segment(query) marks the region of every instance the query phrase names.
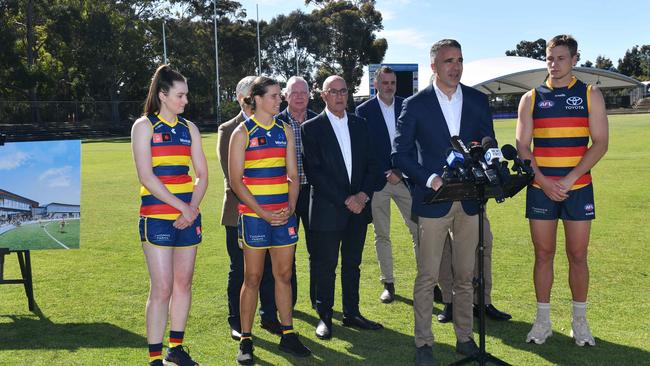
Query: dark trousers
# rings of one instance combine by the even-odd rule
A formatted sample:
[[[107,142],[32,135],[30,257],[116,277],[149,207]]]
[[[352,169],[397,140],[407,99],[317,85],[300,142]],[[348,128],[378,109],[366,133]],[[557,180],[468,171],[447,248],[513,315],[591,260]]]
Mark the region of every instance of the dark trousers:
[[[230,269],[228,275],[227,291],[229,312],[228,321],[232,329],[240,330],[240,293],[243,282],[244,272],[244,267],[243,250],[239,248],[238,241],[238,232],[237,227],[225,226],[227,250],[230,260]],[[267,254],[267,260],[260,286],[260,315],[265,323],[276,319],[276,308],[274,292],[274,280],[270,260]]]
[[[315,282],[315,293],[317,310],[321,318],[331,317],[334,300],[334,294],[336,274],[336,268],[338,263],[339,249],[341,254],[341,277],[343,314],[347,316],[359,315],[359,295],[360,267],[367,229],[366,220],[358,215],[352,215],[345,228],[338,231],[311,231],[312,253],[311,252],[313,274]]]
[[[309,257],[309,268],[310,290],[310,297],[311,305],[314,309],[316,304],[315,295],[315,281],[313,276],[312,263],[312,253],[310,235],[309,224],[310,184],[301,184],[295,212],[298,219],[298,226],[302,223],[306,246]],[[297,291],[294,290],[294,307],[297,299]],[[293,285],[295,282],[295,260],[294,263],[294,280]],[[294,289],[298,289],[295,285]]]

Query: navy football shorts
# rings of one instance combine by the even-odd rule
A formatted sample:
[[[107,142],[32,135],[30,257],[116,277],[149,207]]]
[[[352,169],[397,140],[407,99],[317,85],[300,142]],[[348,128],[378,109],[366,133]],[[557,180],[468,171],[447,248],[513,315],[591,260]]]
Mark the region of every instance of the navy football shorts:
[[[298,229],[296,215],[291,216],[286,224],[279,226],[273,226],[263,219],[258,217],[245,215],[240,215],[238,223],[238,235],[240,247],[244,246],[256,249],[265,249],[296,245],[298,238]]]
[[[582,221],[595,219],[595,211],[593,189],[593,184],[588,184],[587,186],[574,190],[568,192],[569,197],[560,203],[552,200],[544,193],[542,189],[531,186],[527,187],[526,202],[526,218],[538,220],[558,220],[556,219]]]
[[[200,243],[202,239],[201,214],[199,214],[192,225],[182,230],[173,227],[174,220],[168,220],[144,217],[140,217],[139,226],[140,237],[142,242],[147,242],[156,246],[171,247],[187,247],[196,245]]]

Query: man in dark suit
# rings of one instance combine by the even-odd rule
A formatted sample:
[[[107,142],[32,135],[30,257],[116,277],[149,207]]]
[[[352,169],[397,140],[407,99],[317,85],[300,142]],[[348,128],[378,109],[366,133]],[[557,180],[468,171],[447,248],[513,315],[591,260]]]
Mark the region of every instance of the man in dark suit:
[[[368,225],[371,221],[371,213],[368,204],[373,194],[378,172],[371,148],[370,136],[364,120],[346,113],[348,91],[345,80],[339,76],[330,76],[324,81],[321,95],[326,105],[325,111],[302,125],[302,134],[305,168],[308,180],[312,187],[312,198],[309,222],[312,245],[311,266],[314,270],[316,305],[320,320],[316,330],[316,336],[321,339],[329,339],[332,335],[332,319],[336,270],[340,249],[342,260],[341,278],[343,301],[343,325],[375,330],[381,329],[382,325],[362,317],[359,308],[360,265]]]
[[[446,39],[433,44],[430,53],[431,65],[435,78],[432,84],[405,101],[399,120],[394,145],[393,161],[415,184],[413,191],[413,212],[417,217],[420,236],[416,249],[417,271],[414,288],[414,303],[416,358],[416,365],[434,365],[432,347],[434,339],[432,331],[433,288],[438,279],[441,258],[447,234],[451,232],[452,266],[454,274],[453,285],[454,327],[457,339],[456,351],[467,356],[478,353],[478,348],[472,337],[472,323],[473,271],[478,240],[478,206],[476,202],[470,201],[424,204],[423,200],[426,194],[441,187],[446,150],[451,147],[450,138],[455,135],[460,137],[464,142],[479,141],[485,136],[494,136],[491,114],[486,96],[477,90],[460,84],[463,66],[461,47],[457,41]],[[410,152],[415,144],[421,159],[414,159]]]
[[[241,331],[239,303],[244,271],[243,252],[239,246],[237,225],[238,217],[238,207],[239,201],[229,185],[228,164],[228,153],[230,137],[237,126],[252,114],[250,107],[243,102],[244,97],[249,95],[255,76],[248,76],[239,81],[236,87],[236,96],[242,110],[236,117],[222,124],[218,128],[217,154],[224,176],[224,196],[221,220],[221,224],[225,227],[227,251],[230,259],[230,269],[228,275],[227,293],[229,314],[228,319],[231,330],[231,338],[239,340]],[[275,334],[282,334],[279,322],[276,315],[277,311],[274,294],[274,282],[271,263],[270,259],[265,262],[264,274],[260,286],[260,309],[261,327]]]
[[[297,76],[293,76],[288,80],[283,93],[288,104],[286,109],[279,113],[276,118],[290,125],[294,134],[297,161],[300,184],[300,189],[295,211],[298,219],[298,223],[302,224],[307,250],[311,254],[311,244],[308,227],[308,219],[310,196],[310,186],[304,171],[304,164],[301,131],[301,126],[304,122],[317,116],[316,113],[308,109],[308,105],[310,97],[309,86],[304,78]],[[310,267],[310,295],[311,305],[315,310],[315,281],[312,275],[312,270]],[[295,306],[297,298],[297,287],[293,281],[293,302]],[[295,272],[295,261],[294,263],[294,274]]]
[[[383,174],[377,182],[371,205],[375,238],[375,247],[381,274],[380,279],[385,287],[379,298],[384,303],[391,303],[394,299],[395,292],[393,268],[392,245],[390,235],[390,225],[391,199],[395,202],[411,234],[414,245],[417,241],[417,227],[411,218],[411,208],[412,202],[410,193],[404,181],[401,171],[394,166],[391,161],[392,146],[396,130],[396,118],[402,110],[403,98],[395,96],[396,86],[396,74],[389,66],[382,66],[375,71],[374,85],[378,95],[356,107],[356,114],[360,117],[366,119],[375,155],[378,161],[379,169]]]

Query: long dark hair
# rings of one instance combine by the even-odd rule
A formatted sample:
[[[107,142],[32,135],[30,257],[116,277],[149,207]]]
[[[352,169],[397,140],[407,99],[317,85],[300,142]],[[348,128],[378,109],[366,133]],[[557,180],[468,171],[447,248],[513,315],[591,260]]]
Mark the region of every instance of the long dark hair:
[[[165,64],[158,67],[152,77],[147,97],[144,106],[143,115],[149,115],[160,111],[160,100],[158,96],[159,92],[167,93],[173,85],[173,81],[186,82],[186,78],[177,71],[173,69],[168,65]]]
[[[261,97],[265,95],[269,86],[278,85],[279,87],[279,83],[274,79],[268,77],[262,76],[258,76],[254,81],[252,85],[250,90],[250,94],[244,98],[244,103],[250,106],[254,112],[256,107],[254,96],[259,96]]]

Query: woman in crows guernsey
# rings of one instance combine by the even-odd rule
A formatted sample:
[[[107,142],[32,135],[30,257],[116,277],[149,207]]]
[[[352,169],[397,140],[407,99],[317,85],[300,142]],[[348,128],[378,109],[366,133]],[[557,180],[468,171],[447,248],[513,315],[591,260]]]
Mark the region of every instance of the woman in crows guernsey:
[[[200,132],[194,124],[180,116],[188,102],[188,89],[186,78],[166,64],[157,69],[152,78],[142,117],[135,121],[132,130],[132,150],[140,184],[141,206],[140,210],[139,231],[150,278],[150,291],[146,306],[146,323],[150,365],[196,365],[182,344],[191,302],[191,289],[197,246],[202,240],[201,219],[199,207],[208,186],[208,170],[205,156],[202,149]],[[164,360],[162,356],[162,344],[168,317],[170,321],[169,345]],[[195,180],[189,175],[190,162],[194,170]]]
[[[250,95],[244,101],[251,106],[254,114],[238,126],[231,137],[229,148],[229,175],[230,185],[240,201],[238,230],[240,245],[244,252],[244,280],[240,295],[241,338],[237,361],[243,365],[254,364],[252,332],[252,327],[266,253],[270,253],[275,284],[275,297],[283,333],[279,346],[280,350],[299,356],[309,356],[312,352],[302,344],[293,329],[292,320],[292,288],[290,282],[298,229],[294,212],[300,185],[298,174],[294,138],[291,127],[273,117],[278,114],[281,101],[281,90],[276,80],[261,76],[256,78],[251,87]]]

